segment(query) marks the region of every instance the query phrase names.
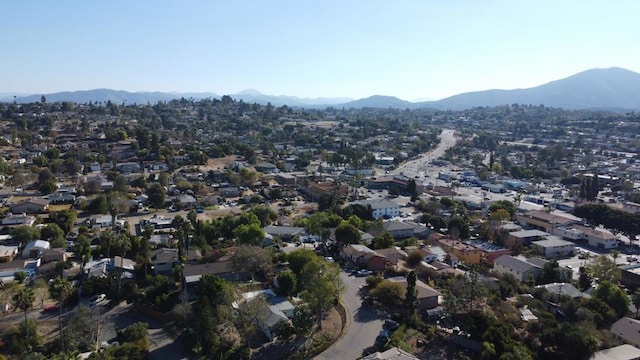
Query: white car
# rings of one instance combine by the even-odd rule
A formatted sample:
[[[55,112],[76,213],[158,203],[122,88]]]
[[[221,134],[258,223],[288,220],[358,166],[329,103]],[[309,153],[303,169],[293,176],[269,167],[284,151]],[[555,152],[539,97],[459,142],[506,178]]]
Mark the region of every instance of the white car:
[[[100,303],[106,299],[106,295],[104,294],[93,295],[89,300],[89,304],[92,306],[94,306]]]

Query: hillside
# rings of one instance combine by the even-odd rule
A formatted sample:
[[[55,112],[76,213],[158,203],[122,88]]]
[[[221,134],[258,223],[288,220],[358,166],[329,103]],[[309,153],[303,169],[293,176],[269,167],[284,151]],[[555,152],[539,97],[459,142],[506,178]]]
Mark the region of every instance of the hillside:
[[[566,78],[550,82],[533,88],[509,90],[492,90],[464,93],[440,100],[420,103],[417,107],[427,107],[456,110],[479,106],[493,106],[517,103],[537,105],[542,104],[546,106],[571,109],[640,109],[640,74],[620,68],[610,68],[606,69],[594,69],[585,71]]]

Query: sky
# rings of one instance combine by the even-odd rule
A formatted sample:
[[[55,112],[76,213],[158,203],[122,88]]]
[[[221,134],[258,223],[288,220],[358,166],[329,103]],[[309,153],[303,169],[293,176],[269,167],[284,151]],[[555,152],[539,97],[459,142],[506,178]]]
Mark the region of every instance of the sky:
[[[429,0],[333,0],[311,1],[277,0],[86,1],[66,0],[9,0],[0,2],[0,29],[4,45],[0,57],[0,93],[24,93],[35,94],[101,88],[134,91],[210,92],[229,95],[247,89],[255,89],[266,94],[305,97],[342,97],[361,98],[373,95],[389,95],[408,100],[441,98],[470,91],[532,87],[593,68],[621,67],[640,73],[640,28],[637,24],[640,0],[597,1]]]

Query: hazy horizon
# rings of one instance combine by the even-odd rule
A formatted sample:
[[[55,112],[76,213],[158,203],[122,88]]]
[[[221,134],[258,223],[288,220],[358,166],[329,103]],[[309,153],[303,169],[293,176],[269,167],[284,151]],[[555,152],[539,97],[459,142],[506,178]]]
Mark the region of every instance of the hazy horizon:
[[[201,1],[154,3],[115,1],[79,3],[63,0],[32,5],[28,2],[10,2],[2,5],[5,14],[13,14],[0,24],[0,29],[11,35],[8,54],[0,59],[0,93],[40,94],[104,88],[134,92],[161,92],[234,94],[247,89],[256,89],[264,94],[294,96],[302,98],[364,98],[374,95],[394,96],[404,100],[441,99],[461,93],[493,89],[529,88],[594,68],[620,67],[637,72],[640,51],[635,43],[640,31],[635,25],[635,15],[640,9],[640,2],[620,1],[612,4],[590,1],[515,3],[504,1],[442,3],[427,1],[372,1],[365,3],[329,1],[308,4],[291,1],[217,3]]]

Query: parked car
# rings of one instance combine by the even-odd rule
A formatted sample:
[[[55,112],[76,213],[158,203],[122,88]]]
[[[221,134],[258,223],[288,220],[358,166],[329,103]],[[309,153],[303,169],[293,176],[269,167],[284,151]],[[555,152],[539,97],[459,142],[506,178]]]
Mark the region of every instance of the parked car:
[[[396,321],[390,319],[386,319],[383,324],[383,328],[392,332],[398,329],[399,325]]]
[[[368,276],[372,275],[372,272],[370,270],[364,269],[360,269],[362,270],[357,271],[356,275],[364,277],[364,276]]]
[[[94,306],[100,303],[106,299],[106,295],[104,294],[99,294],[92,296],[89,300],[89,304],[92,306]]]
[[[55,304],[43,308],[42,312],[48,313],[51,312],[55,312],[59,310],[59,304]]]

